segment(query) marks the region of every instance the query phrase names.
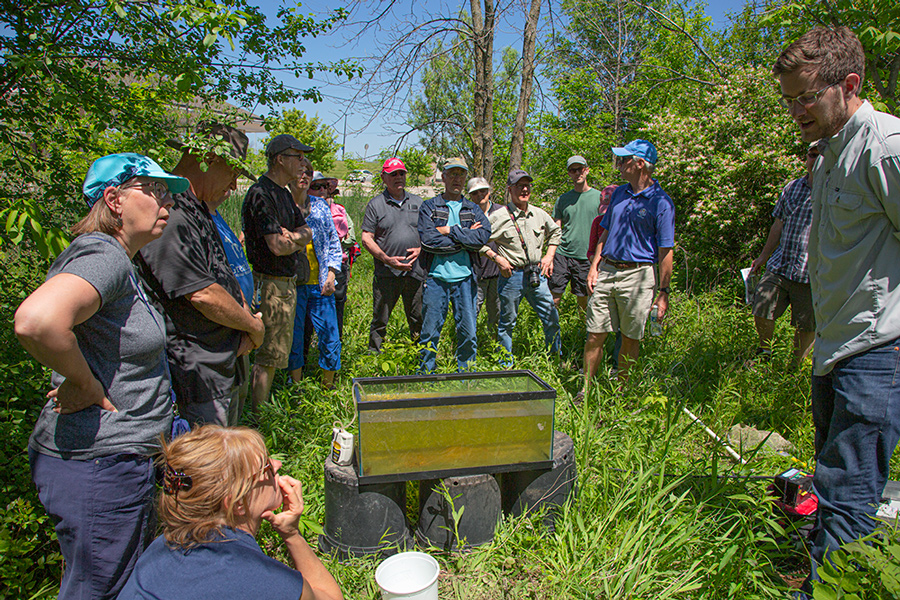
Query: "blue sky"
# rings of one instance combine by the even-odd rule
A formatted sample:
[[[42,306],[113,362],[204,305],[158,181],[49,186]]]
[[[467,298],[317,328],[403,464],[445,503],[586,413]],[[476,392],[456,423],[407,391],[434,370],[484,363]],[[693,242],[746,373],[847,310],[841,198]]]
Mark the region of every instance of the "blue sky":
[[[404,127],[402,115],[397,112],[375,116],[368,115],[362,105],[347,107],[346,102],[360,90],[357,82],[342,82],[321,75],[312,80],[292,80],[290,84],[305,88],[314,85],[322,91],[323,102],[315,103],[308,101],[299,102],[293,106],[310,116],[317,115],[324,122],[334,127],[338,134],[338,142],[342,141],[346,121],[346,150],[348,154],[375,156],[382,148],[394,145]],[[371,55],[374,48],[374,36],[359,36],[359,26],[350,25],[333,31],[325,36],[307,40],[304,60],[315,63]],[[407,14],[419,19],[438,14],[452,14],[460,4],[441,0],[401,0],[397,3],[402,14]],[[728,25],[726,15],[740,10],[745,0],[713,0],[705,9],[717,29]],[[518,30],[519,24],[500,20],[495,42],[498,58],[500,48],[511,46],[521,51],[521,34]],[[304,14],[327,15],[336,4],[325,0],[310,0],[302,4],[300,11]],[[350,22],[363,20],[378,6],[384,6],[386,1],[358,3],[356,13],[352,14]],[[261,0],[260,7],[273,19],[279,4],[279,0]],[[523,14],[523,9],[513,9],[516,15]],[[414,133],[409,139],[412,143],[418,139]]]

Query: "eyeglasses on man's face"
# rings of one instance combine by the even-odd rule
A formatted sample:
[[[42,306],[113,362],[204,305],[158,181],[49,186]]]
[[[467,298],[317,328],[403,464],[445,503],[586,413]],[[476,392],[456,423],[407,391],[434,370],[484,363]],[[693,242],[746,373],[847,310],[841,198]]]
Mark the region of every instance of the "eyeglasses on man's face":
[[[796,97],[791,97],[783,95],[779,97],[779,101],[786,109],[791,110],[795,101],[805,108],[810,108],[816,104],[827,90],[841,84],[838,82],[826,86],[815,92],[808,92]]]
[[[581,173],[585,168],[585,166],[581,165],[575,165],[577,166],[572,166],[567,169],[568,173],[571,174]]]
[[[624,156],[618,156],[618,154],[615,158],[615,166],[619,167],[625,164],[633,158],[633,156],[632,155]]]
[[[310,190],[323,190],[328,188],[328,184],[314,184],[310,186]]]

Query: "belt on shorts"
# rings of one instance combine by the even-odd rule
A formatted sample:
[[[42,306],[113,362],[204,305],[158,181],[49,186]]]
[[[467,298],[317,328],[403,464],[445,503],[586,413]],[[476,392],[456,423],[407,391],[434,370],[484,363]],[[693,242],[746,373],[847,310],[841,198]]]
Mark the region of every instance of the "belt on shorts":
[[[289,276],[276,276],[258,272],[254,272],[254,275],[262,279],[268,279],[289,282],[295,282],[297,278],[296,275],[288,277]]]
[[[612,260],[604,257],[602,261],[620,270],[624,270],[636,268],[642,266],[648,265],[652,265],[654,263],[638,262],[625,262]]]

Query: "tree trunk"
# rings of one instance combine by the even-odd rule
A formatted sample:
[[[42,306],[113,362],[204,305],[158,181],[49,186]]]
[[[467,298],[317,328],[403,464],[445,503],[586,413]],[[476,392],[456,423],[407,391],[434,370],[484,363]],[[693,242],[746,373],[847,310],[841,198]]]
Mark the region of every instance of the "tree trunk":
[[[481,176],[491,181],[493,174],[493,46],[495,19],[494,0],[484,0],[484,11],[479,0],[470,0],[474,32],[475,76],[474,104],[474,161],[472,175]]]
[[[510,149],[510,169],[521,167],[524,147],[525,130],[533,86],[533,78],[535,67],[536,31],[540,14],[541,0],[532,0],[524,31],[524,36],[522,60],[522,76],[519,100]]]

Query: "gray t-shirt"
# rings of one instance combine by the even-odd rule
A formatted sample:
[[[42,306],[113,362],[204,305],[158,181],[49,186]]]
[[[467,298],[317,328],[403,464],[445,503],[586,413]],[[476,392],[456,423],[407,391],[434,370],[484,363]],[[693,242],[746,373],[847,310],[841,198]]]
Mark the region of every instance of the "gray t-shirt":
[[[119,412],[106,411],[95,405],[75,413],[62,415],[53,412],[51,400],[44,406],[29,442],[30,448],[43,454],[69,459],[83,460],[123,453],[148,455],[158,450],[160,434],[170,432],[172,417],[169,377],[166,368],[164,323],[161,316],[149,303],[141,288],[129,257],[118,241],[106,234],[94,233],[80,236],[58,257],[49,270],[47,280],[61,273],[73,274],[90,283],[100,294],[101,307],[93,316],[73,328],[80,349],[93,373],[105,388],[107,397]],[[57,387],[64,379],[55,372],[51,375],[53,388]]]
[[[423,201],[421,197],[407,192],[403,201],[399,203],[385,191],[372,199],[365,208],[362,230],[373,234],[374,242],[389,256],[406,256],[409,249],[422,247],[418,232],[418,212]],[[425,279],[425,269],[417,258],[411,271],[402,271],[392,268],[376,259],[374,273],[376,277],[397,277],[410,276],[421,281]]]

